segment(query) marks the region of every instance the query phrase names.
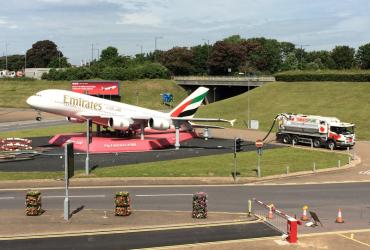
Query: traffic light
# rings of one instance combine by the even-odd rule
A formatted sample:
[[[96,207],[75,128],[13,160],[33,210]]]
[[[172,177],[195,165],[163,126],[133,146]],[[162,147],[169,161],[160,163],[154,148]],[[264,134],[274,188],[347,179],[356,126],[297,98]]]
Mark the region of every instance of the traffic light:
[[[242,144],[243,140],[239,138],[236,138],[234,142],[234,153],[242,151],[242,147],[241,142]]]

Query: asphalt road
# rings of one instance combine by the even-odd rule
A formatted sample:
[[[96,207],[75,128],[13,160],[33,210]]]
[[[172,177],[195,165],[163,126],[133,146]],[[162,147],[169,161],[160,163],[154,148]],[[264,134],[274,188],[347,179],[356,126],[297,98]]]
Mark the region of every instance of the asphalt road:
[[[256,198],[268,204],[272,203],[278,208],[293,216],[295,214],[299,217],[302,213],[302,207],[308,204],[309,210],[317,213],[324,226],[315,228],[312,232],[368,228],[370,224],[370,203],[369,199],[370,183],[348,183],[344,184],[291,185],[284,186],[280,185],[271,186],[241,185],[217,186],[146,186],[140,187],[74,188],[70,190],[72,210],[84,205],[85,209],[98,209],[113,210],[113,195],[118,191],[129,191],[133,201],[133,209],[144,210],[168,210],[191,211],[193,193],[203,191],[208,194],[209,206],[209,211],[232,212],[246,212],[248,199]],[[0,190],[1,209],[14,209],[24,207],[24,199],[25,191],[10,191]],[[48,189],[42,191],[44,209],[63,209],[64,189]],[[339,224],[334,223],[339,208],[341,207],[345,223]]]
[[[276,236],[280,235],[280,233],[263,223],[255,223],[251,224],[243,224],[193,228],[175,229],[167,230],[138,232],[115,234],[95,235],[53,238],[32,239],[22,240],[0,241],[0,248],[12,250],[21,249],[81,249],[118,249],[122,250],[166,246],[218,241],[242,239],[261,237]]]
[[[180,150],[175,150],[174,148],[144,152],[112,153],[114,154],[90,154],[90,165],[94,168],[112,166],[150,162],[185,158],[210,155],[230,153],[232,152],[233,140],[219,139],[210,139],[206,141],[200,138],[196,138],[182,143]],[[0,171],[9,171],[13,172],[22,171],[64,171],[64,159],[61,157],[65,154],[63,148],[48,145],[49,137],[40,137],[38,138],[32,138],[33,142],[33,147],[40,147],[49,148],[50,150],[45,152],[44,154],[35,156],[32,160],[8,162],[0,162]],[[85,164],[86,154],[76,152],[75,159],[75,169],[80,170],[85,169]],[[243,148],[244,151],[254,151],[255,147],[253,142],[244,142],[249,145]],[[267,145],[263,148],[267,150],[269,149],[279,147],[276,145]]]
[[[51,120],[43,120],[39,122],[34,120],[30,121],[16,121],[12,122],[0,123],[0,132],[12,131],[30,129],[40,128],[52,126],[62,125],[69,124],[69,122],[65,120],[58,119],[55,119]]]

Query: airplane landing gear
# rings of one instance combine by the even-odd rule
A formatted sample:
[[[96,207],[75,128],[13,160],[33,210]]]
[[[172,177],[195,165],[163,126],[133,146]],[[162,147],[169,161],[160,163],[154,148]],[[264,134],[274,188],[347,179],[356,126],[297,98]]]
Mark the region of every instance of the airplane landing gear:
[[[41,121],[42,119],[41,113],[39,110],[37,113],[36,119],[37,121]]]

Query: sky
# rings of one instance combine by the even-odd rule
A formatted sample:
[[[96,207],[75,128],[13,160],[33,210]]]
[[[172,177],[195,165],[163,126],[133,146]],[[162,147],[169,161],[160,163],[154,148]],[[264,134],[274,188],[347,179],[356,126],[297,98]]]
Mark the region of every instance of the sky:
[[[13,0],[1,5],[0,18],[0,54],[24,54],[36,41],[48,39],[54,41],[72,64],[79,65],[84,60],[95,59],[100,51],[108,46],[115,46],[122,55],[134,55],[142,51],[146,53],[154,50],[157,43],[157,49],[166,50],[176,46],[188,47],[209,42],[211,44],[232,35],[239,34],[242,38],[261,37],[271,38],[294,43],[298,47],[303,46],[305,50],[330,50],[337,45],[348,45],[355,48],[370,42],[370,1],[365,0],[205,0]]]

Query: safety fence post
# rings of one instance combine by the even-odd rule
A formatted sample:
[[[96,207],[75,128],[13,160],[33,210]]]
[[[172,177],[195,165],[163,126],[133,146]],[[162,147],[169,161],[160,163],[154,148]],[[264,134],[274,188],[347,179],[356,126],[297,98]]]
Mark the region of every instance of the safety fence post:
[[[290,170],[289,172],[290,168],[289,170],[289,165],[287,165],[286,168],[286,175],[289,175]]]
[[[317,163],[313,162],[313,172],[316,172],[316,164]]]
[[[252,216],[251,215],[252,209],[252,202],[249,198],[248,203],[248,217]]]

